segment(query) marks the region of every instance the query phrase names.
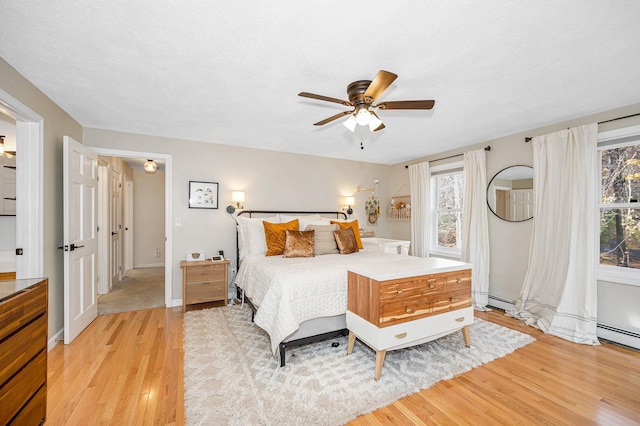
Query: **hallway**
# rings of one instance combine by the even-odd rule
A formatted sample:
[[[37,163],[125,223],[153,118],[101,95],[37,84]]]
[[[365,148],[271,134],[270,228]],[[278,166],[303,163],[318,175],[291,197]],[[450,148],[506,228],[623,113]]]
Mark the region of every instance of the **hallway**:
[[[164,289],[165,285],[164,276],[164,267],[156,267],[152,268],[146,268],[132,269],[124,276],[122,280],[113,287],[110,293],[98,296],[98,315],[161,307],[165,306],[165,301]]]

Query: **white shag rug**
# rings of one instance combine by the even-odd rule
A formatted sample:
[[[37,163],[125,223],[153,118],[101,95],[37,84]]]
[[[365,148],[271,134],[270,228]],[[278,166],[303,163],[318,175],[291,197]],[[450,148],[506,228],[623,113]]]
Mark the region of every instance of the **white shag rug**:
[[[184,368],[186,424],[191,425],[339,425],[434,384],[506,355],[534,341],[529,335],[476,318],[470,328],[471,348],[465,347],[461,331],[422,345],[387,353],[380,380],[374,382],[375,352],[357,340],[352,355],[346,356],[347,338],[341,337],[286,350],[286,367],[278,368],[278,358],[271,355],[268,335],[251,321],[250,308],[237,305],[187,312],[184,318]],[[339,342],[339,347],[332,347],[333,342]]]

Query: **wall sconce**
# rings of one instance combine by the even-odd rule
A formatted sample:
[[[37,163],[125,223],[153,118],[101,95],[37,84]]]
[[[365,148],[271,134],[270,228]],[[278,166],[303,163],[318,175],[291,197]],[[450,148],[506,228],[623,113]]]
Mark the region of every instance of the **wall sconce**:
[[[226,211],[230,214],[234,213],[236,209],[243,209],[244,207],[242,203],[244,203],[245,199],[245,195],[244,191],[232,191],[232,193],[231,200],[233,204],[234,202],[236,206],[232,205],[227,206]]]
[[[158,166],[155,162],[155,161],[151,159],[147,159],[143,166],[144,171],[149,174],[152,174],[156,172],[158,168]]]
[[[346,206],[342,209],[345,210],[348,215],[351,215],[353,212],[352,206],[355,204],[355,198],[352,196],[346,196],[344,199],[345,205]]]

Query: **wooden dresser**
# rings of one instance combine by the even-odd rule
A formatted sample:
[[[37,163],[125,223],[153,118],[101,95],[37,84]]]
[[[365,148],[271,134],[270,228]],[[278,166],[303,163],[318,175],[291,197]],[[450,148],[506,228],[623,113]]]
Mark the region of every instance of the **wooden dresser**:
[[[181,267],[183,271],[183,313],[189,305],[219,301],[226,301],[228,296],[228,270],[229,260],[217,261],[206,260],[204,261],[181,261]]]
[[[376,362],[374,378],[379,379],[387,350],[399,349],[427,342],[462,329],[465,345],[470,346],[468,327],[473,321],[473,310],[471,302],[471,265],[467,263],[435,258],[404,257],[400,260],[386,263],[364,264],[349,267],[348,280],[348,303],[346,317],[346,323],[349,330],[348,355],[352,352],[356,337],[376,351]]]
[[[44,422],[46,414],[47,352],[48,306],[48,279],[43,279],[0,281],[0,425],[10,424],[23,425],[36,425]]]

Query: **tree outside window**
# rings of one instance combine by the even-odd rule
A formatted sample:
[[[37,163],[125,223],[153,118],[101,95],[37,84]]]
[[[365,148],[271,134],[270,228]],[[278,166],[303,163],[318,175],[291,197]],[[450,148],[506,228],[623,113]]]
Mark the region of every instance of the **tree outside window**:
[[[439,174],[433,177],[435,184],[435,207],[434,211],[435,231],[435,238],[432,242],[432,249],[439,250],[443,250],[459,254],[460,250],[461,222],[462,218],[464,179],[462,171],[455,171],[455,172]]]
[[[640,269],[640,144],[635,143],[601,150],[601,168],[602,174],[600,216],[600,264],[627,268]]]

